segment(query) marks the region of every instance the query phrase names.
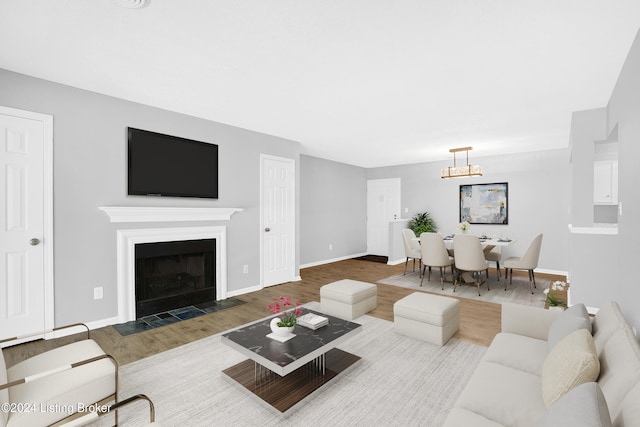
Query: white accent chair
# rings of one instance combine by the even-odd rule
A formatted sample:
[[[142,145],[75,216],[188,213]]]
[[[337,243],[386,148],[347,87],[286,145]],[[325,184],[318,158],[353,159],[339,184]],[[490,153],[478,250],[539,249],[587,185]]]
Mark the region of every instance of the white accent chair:
[[[440,278],[442,290],[444,290],[444,276],[443,272],[446,273],[446,267],[451,267],[452,278],[454,274],[453,268],[454,258],[450,256],[444,243],[442,236],[433,232],[426,232],[421,234],[420,239],[421,254],[423,267],[422,276],[420,286],[422,286],[427,267],[429,267],[428,275],[428,279],[430,282],[431,267],[438,267],[440,271]]]
[[[94,340],[90,339],[88,326],[81,324],[76,324],[57,328],[46,332],[81,326],[86,328],[87,338],[38,354],[7,368],[5,362],[4,355],[0,350],[0,404],[17,405],[32,405],[33,410],[0,411],[0,427],[27,426],[47,426],[71,418],[80,407],[88,408],[95,403],[104,404],[117,399],[118,367],[116,361],[101,348]],[[4,345],[25,336],[5,339],[0,341]],[[46,410],[52,407],[56,410]]]
[[[149,423],[146,423],[140,427],[160,427],[159,423],[155,421],[155,406],[150,398],[143,394],[138,394],[125,399],[124,399],[117,403],[107,407],[106,409],[103,407],[99,407],[94,411],[88,413],[76,419],[70,421],[63,424],[64,427],[75,427],[84,426],[100,417],[111,413],[127,405],[141,401],[147,401],[149,405]]]
[[[481,296],[480,287],[485,281],[487,284],[487,290],[490,290],[489,286],[488,277],[489,262],[485,258],[481,243],[478,237],[474,235],[463,235],[454,235],[453,245],[455,253],[454,261],[456,272],[454,283],[454,293],[459,282],[463,282],[461,279],[464,273],[470,274],[478,290],[478,295]],[[481,280],[481,272],[486,272],[487,280]]]
[[[534,272],[534,270],[537,266],[542,242],[543,234],[538,234],[534,238],[526,252],[522,257],[509,257],[504,261],[505,275],[505,292],[507,289],[507,276],[509,276],[509,284],[512,284],[512,277],[513,269],[520,270],[527,270],[529,275],[530,287],[531,293],[534,294],[533,290],[536,286]]]
[[[421,251],[420,244],[417,239],[413,230],[407,228],[402,230],[403,243],[404,245],[406,259],[405,264],[405,269],[402,275],[406,274],[407,267],[409,259],[413,259],[413,271],[415,271],[415,261],[418,260],[419,262],[419,272],[421,271],[422,265],[422,255]]]

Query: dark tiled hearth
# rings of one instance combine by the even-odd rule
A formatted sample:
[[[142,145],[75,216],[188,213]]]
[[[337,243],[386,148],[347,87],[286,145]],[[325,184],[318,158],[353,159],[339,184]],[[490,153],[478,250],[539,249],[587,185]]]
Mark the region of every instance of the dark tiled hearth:
[[[122,324],[113,325],[120,335],[125,336],[178,322],[184,320],[219,311],[246,303],[236,298],[229,298],[221,301],[212,301],[199,304],[192,306],[184,307],[157,314],[151,315]]]

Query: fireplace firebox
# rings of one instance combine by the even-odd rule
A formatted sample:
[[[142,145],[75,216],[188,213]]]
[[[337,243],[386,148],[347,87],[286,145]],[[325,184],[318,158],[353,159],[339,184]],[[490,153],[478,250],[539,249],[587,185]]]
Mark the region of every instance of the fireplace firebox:
[[[216,239],[211,239],[146,243],[135,244],[135,276],[136,318],[168,311],[174,309],[216,300]]]

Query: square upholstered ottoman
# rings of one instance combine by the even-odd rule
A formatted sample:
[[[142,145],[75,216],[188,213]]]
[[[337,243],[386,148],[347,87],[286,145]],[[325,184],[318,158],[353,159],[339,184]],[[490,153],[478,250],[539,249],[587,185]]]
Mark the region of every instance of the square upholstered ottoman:
[[[377,306],[377,288],[375,284],[347,279],[345,279],[325,285],[320,288],[321,306],[321,311],[327,314],[348,320],[352,320],[376,308]]]
[[[459,330],[459,323],[460,303],[457,299],[424,293],[416,292],[397,301],[394,305],[394,329],[397,333],[439,345],[443,345]]]

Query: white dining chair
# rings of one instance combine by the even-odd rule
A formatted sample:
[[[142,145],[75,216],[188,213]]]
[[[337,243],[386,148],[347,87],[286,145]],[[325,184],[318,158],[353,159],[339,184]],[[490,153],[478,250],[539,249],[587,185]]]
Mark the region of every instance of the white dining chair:
[[[407,228],[402,230],[403,243],[404,245],[406,259],[405,264],[405,268],[403,274],[406,274],[409,259],[413,259],[413,271],[415,271],[415,261],[418,260],[419,262],[419,272],[421,272],[422,264],[422,255],[419,241],[417,239],[413,230]]]
[[[454,292],[455,292],[458,282],[462,282],[461,278],[464,273],[470,274],[478,290],[478,295],[481,296],[480,287],[483,283],[487,282],[487,290],[490,290],[488,276],[489,263],[485,258],[481,243],[478,237],[474,235],[454,235],[453,247],[455,252],[454,263],[456,271],[454,283]],[[481,273],[486,271],[486,280],[481,280]]]
[[[509,257],[504,261],[505,275],[505,292],[507,289],[507,276],[509,276],[509,284],[512,284],[512,279],[513,269],[520,270],[527,270],[529,275],[530,287],[531,293],[534,293],[533,289],[536,287],[534,272],[534,270],[537,266],[542,242],[543,234],[538,234],[532,241],[524,255],[521,257]]]
[[[431,232],[425,232],[420,235],[420,243],[423,268],[420,286],[422,286],[427,267],[429,267],[428,275],[428,279],[430,282],[431,268],[434,267],[438,267],[440,271],[440,278],[442,290],[444,290],[444,275],[446,272],[446,267],[451,267],[451,274],[454,274],[453,268],[454,258],[449,255],[442,236],[437,233]]]
[[[500,263],[502,255],[501,246],[494,246],[489,252],[485,253],[485,259],[489,262],[495,262],[496,266],[497,274],[497,280],[500,281],[501,277],[500,267]]]

